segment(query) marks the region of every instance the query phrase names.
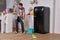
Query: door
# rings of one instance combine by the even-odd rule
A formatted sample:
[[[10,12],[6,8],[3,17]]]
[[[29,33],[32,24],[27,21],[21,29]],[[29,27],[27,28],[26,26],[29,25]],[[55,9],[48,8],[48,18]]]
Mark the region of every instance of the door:
[[[6,0],[1,0],[0,3],[0,11],[1,13],[4,9],[5,11],[6,5]]]

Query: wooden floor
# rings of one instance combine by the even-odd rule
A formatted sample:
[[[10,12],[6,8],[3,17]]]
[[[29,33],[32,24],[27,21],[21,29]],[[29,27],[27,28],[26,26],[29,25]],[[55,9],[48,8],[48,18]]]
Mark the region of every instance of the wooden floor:
[[[19,33],[17,34],[14,32],[12,33],[0,34],[0,40],[60,40],[60,35],[58,34],[34,34],[38,37],[35,39],[33,39],[31,35]]]

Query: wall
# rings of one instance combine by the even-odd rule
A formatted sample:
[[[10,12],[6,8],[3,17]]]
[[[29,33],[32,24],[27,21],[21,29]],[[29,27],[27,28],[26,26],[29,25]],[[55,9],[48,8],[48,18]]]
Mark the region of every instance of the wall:
[[[14,0],[6,0],[6,8],[12,8],[14,3]]]
[[[56,0],[55,3],[55,33],[56,33],[60,34],[60,0]]]
[[[25,8],[27,14],[28,12],[28,8],[32,6],[32,7],[37,6],[37,5],[40,6],[46,6],[50,7],[50,33],[53,33],[53,0],[38,0],[38,4],[36,5],[31,6],[33,5],[31,5],[29,1],[31,0],[23,0],[21,1],[23,4]],[[13,7],[12,6],[14,2],[13,1],[13,0],[7,0],[7,8]]]

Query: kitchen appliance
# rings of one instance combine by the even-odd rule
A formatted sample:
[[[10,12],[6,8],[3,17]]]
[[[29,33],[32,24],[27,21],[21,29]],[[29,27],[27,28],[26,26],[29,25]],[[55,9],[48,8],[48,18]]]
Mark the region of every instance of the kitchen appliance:
[[[36,6],[38,7],[34,7],[34,33],[41,33],[42,34],[49,33],[50,27],[49,29],[50,24],[49,26],[50,22],[50,8],[48,7],[40,6]]]

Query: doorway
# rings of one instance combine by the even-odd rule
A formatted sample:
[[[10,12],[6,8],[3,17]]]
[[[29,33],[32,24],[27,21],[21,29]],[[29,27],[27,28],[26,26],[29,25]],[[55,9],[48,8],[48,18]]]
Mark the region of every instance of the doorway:
[[[6,5],[6,0],[1,0],[0,3],[0,11],[1,13],[4,9],[5,11]]]

